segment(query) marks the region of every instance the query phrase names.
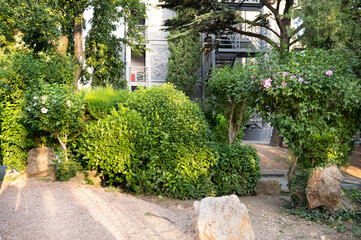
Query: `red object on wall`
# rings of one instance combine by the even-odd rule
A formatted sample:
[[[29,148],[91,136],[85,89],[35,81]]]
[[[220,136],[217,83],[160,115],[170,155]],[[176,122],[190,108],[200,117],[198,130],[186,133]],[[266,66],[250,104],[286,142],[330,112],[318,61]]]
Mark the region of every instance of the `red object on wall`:
[[[131,81],[133,81],[134,83],[135,79],[135,74],[131,74]]]

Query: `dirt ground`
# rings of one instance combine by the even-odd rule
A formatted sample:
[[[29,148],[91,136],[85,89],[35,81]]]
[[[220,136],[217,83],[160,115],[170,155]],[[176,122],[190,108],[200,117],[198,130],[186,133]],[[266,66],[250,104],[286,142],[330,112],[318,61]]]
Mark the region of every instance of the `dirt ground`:
[[[180,239],[194,239],[194,232],[192,227],[193,207],[193,201],[170,199],[160,196],[156,197],[136,196],[119,192],[117,189],[101,188],[97,189],[91,186],[77,184],[69,182],[51,182],[37,179],[0,184],[0,239],[9,240],[37,240],[48,239],[52,240],[75,239],[83,240],[100,239],[144,240],[153,239],[167,240]],[[253,197],[241,197],[240,201],[246,205],[250,213],[251,223],[257,240],[297,239],[316,240],[343,240],[354,239],[350,233],[340,233],[335,229],[329,229],[324,225],[307,221],[285,214],[282,210],[284,204],[279,197],[251,196]],[[288,169],[287,148],[273,148],[266,145],[255,144],[261,159],[261,169]],[[360,176],[361,170],[361,148],[356,148],[351,158],[351,166],[344,170],[352,176]]]
[[[0,236],[5,240],[36,240],[40,239],[59,240],[75,239],[80,240],[109,240],[113,239],[130,240],[172,240],[176,239],[181,240],[195,239],[192,226],[193,206],[193,201],[176,200],[159,197],[135,196],[104,188],[97,189],[93,187],[69,182],[49,182],[41,180],[33,180],[31,181],[20,181],[9,184],[2,184],[0,192]],[[258,197],[243,197],[239,200],[246,205],[249,210],[252,226],[257,240],[273,240],[282,239],[289,240],[294,239],[341,240],[356,239],[347,234],[338,233],[335,229],[328,229],[323,225],[302,220],[281,212],[283,204],[279,197]]]

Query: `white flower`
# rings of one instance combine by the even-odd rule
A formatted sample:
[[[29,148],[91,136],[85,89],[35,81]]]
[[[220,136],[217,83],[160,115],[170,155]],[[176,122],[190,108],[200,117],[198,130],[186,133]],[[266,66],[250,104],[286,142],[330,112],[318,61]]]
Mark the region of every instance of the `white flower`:
[[[31,109],[29,108],[26,110],[31,111]]]
[[[41,111],[43,113],[47,113],[48,111],[48,109],[46,108],[42,108]]]
[[[42,99],[43,101],[47,100],[47,96],[43,96]]]
[[[66,104],[69,106],[71,106],[71,101],[69,99]]]
[[[38,104],[34,103],[33,106],[36,106]]]
[[[42,101],[42,104],[45,104],[45,101]]]
[[[54,103],[58,102],[54,99],[53,102]]]
[[[38,96],[34,96],[34,100],[37,100],[39,97]]]

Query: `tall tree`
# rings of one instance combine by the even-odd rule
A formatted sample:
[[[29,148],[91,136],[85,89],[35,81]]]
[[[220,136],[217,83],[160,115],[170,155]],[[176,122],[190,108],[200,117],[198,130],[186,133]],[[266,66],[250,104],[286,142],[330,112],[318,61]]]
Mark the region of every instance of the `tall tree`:
[[[140,18],[145,18],[145,5],[136,1],[115,1],[107,2],[100,0],[92,0],[92,6],[94,10],[93,17],[90,22],[91,28],[87,37],[86,38],[86,46],[85,50],[86,60],[86,66],[92,68],[91,73],[85,76],[86,80],[91,80],[91,86],[104,86],[109,84],[116,88],[122,88],[126,86],[126,83],[124,79],[124,70],[125,65],[122,59],[122,48],[124,44],[130,45],[134,49],[139,52],[140,48],[135,45],[143,43],[146,41],[145,36],[140,32],[143,32],[145,27],[138,24]],[[126,15],[125,22],[128,27],[127,37],[120,37],[114,34],[113,34],[117,28],[117,21],[122,18]],[[121,11],[117,10],[121,7]]]
[[[361,76],[361,6],[361,0],[328,0],[319,1],[303,0],[301,3],[301,7],[300,16],[304,24],[304,32],[301,37],[301,41],[308,46],[326,49],[331,49],[337,51],[341,51],[351,56],[356,56],[359,62],[354,70],[357,72],[358,76]]]
[[[274,1],[268,0],[259,0],[270,12],[265,14],[260,13],[255,19],[251,20],[245,18],[240,15],[238,9],[241,9],[245,1],[227,1],[228,3],[233,2],[237,2],[237,9],[228,4],[222,3],[217,0],[205,0],[201,1],[193,0],[184,1],[174,0],[160,0],[163,3],[162,7],[176,11],[182,9],[188,9],[193,15],[187,15],[182,19],[171,19],[164,22],[167,29],[172,30],[181,28],[190,31],[212,34],[218,34],[225,31],[229,31],[251,37],[255,37],[265,41],[277,49],[281,53],[290,48],[293,44],[297,42],[297,39],[291,40],[303,27],[292,28],[291,23],[293,11],[296,6],[296,1],[292,0],[278,0]],[[250,31],[237,28],[233,25],[245,23],[253,27],[263,27],[275,35],[278,41],[274,41],[271,37]],[[271,20],[276,21],[276,27],[272,29]]]
[[[85,58],[83,50],[83,32],[84,26],[83,13],[89,7],[94,7],[96,10],[96,18],[93,22],[92,27],[94,27],[95,36],[92,40],[93,44],[98,41],[107,46],[111,53],[104,55],[104,62],[113,61],[114,56],[117,56],[121,43],[129,43],[133,47],[136,45],[132,42],[145,42],[144,38],[139,32],[138,22],[136,19],[144,16],[130,14],[132,10],[144,9],[144,5],[140,3],[140,0],[109,0],[105,1],[93,0],[19,0],[15,1],[5,0],[0,0],[1,11],[0,16],[0,30],[4,30],[0,35],[0,47],[5,45],[12,40],[14,30],[20,30],[23,34],[23,39],[35,52],[46,51],[55,47],[56,52],[60,55],[67,53],[72,55],[78,66],[75,73],[75,84],[77,84],[81,75]],[[115,28],[115,22],[119,22],[124,17],[127,24],[127,36],[120,40],[115,38],[112,32]],[[122,69],[123,65],[118,57],[117,61],[102,71],[111,72]],[[103,54],[94,47],[92,56]],[[115,75],[113,79],[105,78],[105,81],[114,81],[114,79],[120,75]],[[105,29],[99,35],[95,29]],[[111,5],[112,10],[108,10]]]
[[[169,39],[168,44],[169,42],[169,48],[170,56],[168,60],[168,71],[166,79],[166,82],[170,82],[174,84],[176,88],[184,92],[187,96],[192,97],[194,94],[194,87],[196,82],[198,78],[197,71],[199,69],[201,61],[201,45],[199,35],[192,33],[182,38]]]

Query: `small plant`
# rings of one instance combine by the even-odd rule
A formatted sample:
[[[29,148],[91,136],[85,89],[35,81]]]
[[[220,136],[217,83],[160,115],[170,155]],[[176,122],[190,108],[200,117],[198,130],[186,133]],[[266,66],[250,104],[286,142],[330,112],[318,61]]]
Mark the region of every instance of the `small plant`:
[[[68,161],[60,161],[55,160],[54,163],[55,164],[50,165],[54,167],[55,176],[57,181],[68,181],[73,177],[77,174],[76,173],[83,170],[81,166],[78,162],[72,160]]]

